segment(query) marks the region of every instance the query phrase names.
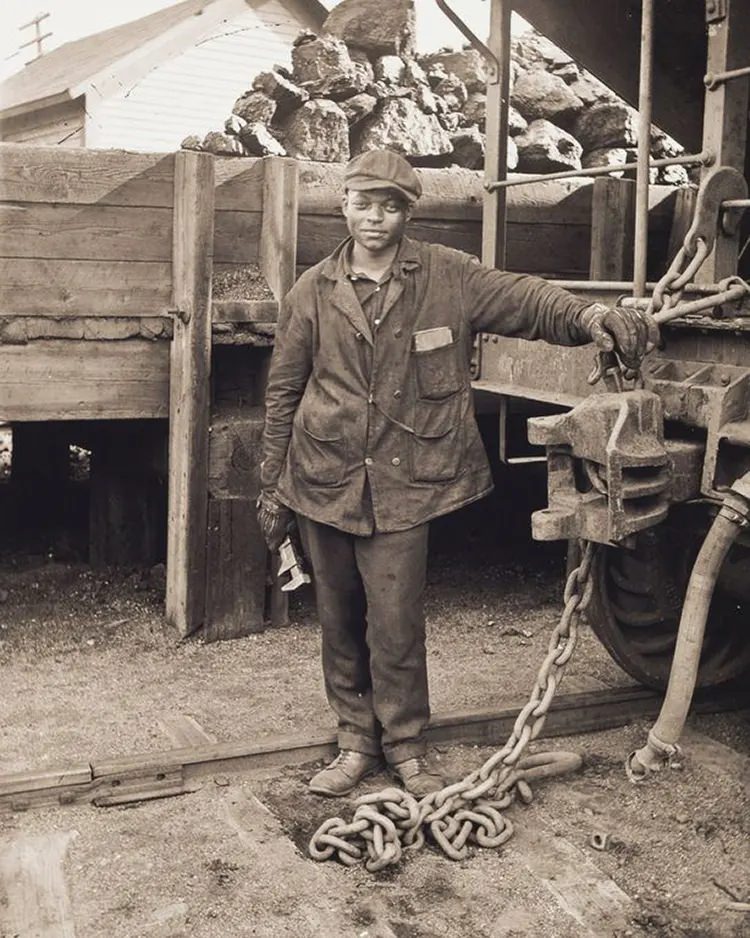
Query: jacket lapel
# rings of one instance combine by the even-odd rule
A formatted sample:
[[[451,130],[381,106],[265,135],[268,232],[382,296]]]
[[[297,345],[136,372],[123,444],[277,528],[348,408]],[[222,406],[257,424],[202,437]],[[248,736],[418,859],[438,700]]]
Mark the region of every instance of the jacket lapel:
[[[390,311],[402,295],[404,291],[404,281],[403,277],[391,276],[389,280],[385,299],[381,315],[381,322],[384,321]]]
[[[370,345],[374,344],[370,326],[357,298],[356,293],[350,280],[343,278],[338,278],[335,282],[331,297],[332,304],[347,317],[356,330],[362,334]]]

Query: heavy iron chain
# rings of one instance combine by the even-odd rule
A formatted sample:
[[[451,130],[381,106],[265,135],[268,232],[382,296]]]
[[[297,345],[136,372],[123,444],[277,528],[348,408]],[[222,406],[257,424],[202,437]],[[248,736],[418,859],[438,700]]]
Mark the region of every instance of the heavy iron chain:
[[[592,569],[596,545],[588,541],[583,548],[580,564],[568,575],[564,591],[564,607],[560,620],[551,635],[546,656],[539,670],[528,703],[521,709],[507,742],[481,766],[458,782],[426,796],[419,801],[407,792],[393,787],[358,798],[351,823],[337,816],[326,820],[313,835],[309,845],[310,856],[319,862],[334,857],[349,867],[364,860],[367,871],[376,872],[399,862],[405,850],[417,850],[424,844],[427,833],[450,859],[460,860],[468,856],[470,842],[485,847],[497,847],[512,837],[513,825],[501,812],[511,804],[515,794],[527,804],[533,795],[526,779],[557,774],[580,766],[580,757],[566,753],[541,753],[521,761],[525,749],[541,732],[550,706],[576,645],[581,616],[590,602],[594,585]]]
[[[686,302],[680,302],[686,286],[691,282],[710,253],[712,246],[705,238],[699,236],[691,240],[689,233],[669,267],[655,287],[647,308],[648,312],[653,314],[657,323],[663,323],[678,317],[702,312],[727,303],[740,302],[746,295],[750,295],[750,284],[737,275],[725,278],[717,284],[717,292]]]

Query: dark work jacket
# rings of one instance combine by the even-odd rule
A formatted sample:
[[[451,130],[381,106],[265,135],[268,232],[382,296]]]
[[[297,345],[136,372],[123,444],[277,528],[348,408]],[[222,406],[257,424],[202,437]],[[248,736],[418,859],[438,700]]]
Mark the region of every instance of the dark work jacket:
[[[302,275],[283,301],[268,380],[261,483],[276,490],[281,501],[304,516],[354,534],[402,531],[454,510],[491,492],[492,484],[487,458],[474,417],[469,368],[473,334],[480,331],[574,346],[591,341],[579,320],[586,303],[538,278],[483,267],[473,256],[441,245],[403,239],[396,258],[380,320],[370,324],[359,303],[341,257],[352,243],[345,240],[334,253]],[[416,334],[441,326],[440,346],[421,351],[425,337]]]

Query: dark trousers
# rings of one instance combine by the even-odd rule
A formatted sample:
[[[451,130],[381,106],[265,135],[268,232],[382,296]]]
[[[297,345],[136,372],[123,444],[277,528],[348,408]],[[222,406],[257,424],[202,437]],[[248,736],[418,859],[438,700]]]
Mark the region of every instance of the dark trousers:
[[[299,516],[300,535],[312,566],[318,613],[322,629],[322,660],[326,692],[330,705],[338,717],[338,747],[376,755],[382,751],[389,762],[397,763],[426,751],[422,734],[430,716],[427,678],[423,600],[425,584],[428,531],[427,524],[399,533],[376,533],[366,538],[348,534]]]

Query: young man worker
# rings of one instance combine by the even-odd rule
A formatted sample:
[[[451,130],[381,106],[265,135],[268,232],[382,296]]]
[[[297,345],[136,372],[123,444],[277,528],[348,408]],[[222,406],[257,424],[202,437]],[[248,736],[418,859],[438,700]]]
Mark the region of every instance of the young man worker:
[[[474,333],[487,332],[572,346],[594,341],[603,349],[617,351],[624,363],[635,367],[658,338],[654,321],[641,311],[590,305],[540,279],[484,267],[471,255],[439,245],[413,241],[404,235],[413,204],[421,194],[420,180],[408,161],[390,150],[376,150],[356,157],[347,165],[342,208],[351,237],[300,277],[283,304],[268,381],[259,516],[270,550],[277,550],[294,512],[312,569],[322,633],[322,662],[327,697],[338,718],[338,757],[310,781],[311,792],[341,797],[386,763],[416,798],[443,787],[443,779],[426,763],[423,733],[430,717],[423,605],[429,521],[487,495],[493,488],[486,455],[474,418],[468,366]]]

